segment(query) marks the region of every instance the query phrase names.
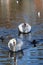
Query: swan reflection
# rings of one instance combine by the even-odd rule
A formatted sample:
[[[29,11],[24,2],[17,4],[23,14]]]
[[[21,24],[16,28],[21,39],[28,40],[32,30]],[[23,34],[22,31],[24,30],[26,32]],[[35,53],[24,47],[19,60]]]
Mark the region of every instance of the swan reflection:
[[[17,62],[17,60],[22,58],[24,54],[23,51],[21,51],[16,53],[10,52],[9,53],[9,58],[10,58],[14,59],[12,60],[13,64],[11,65],[18,65]]]
[[[31,37],[31,33],[27,34],[20,34],[18,35],[19,37],[20,38],[24,40],[24,39],[27,40],[31,41],[32,35]]]

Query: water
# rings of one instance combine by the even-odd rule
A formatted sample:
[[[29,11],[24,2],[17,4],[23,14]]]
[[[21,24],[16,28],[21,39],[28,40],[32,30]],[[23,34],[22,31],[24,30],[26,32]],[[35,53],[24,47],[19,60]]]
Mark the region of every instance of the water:
[[[19,64],[24,65],[30,65],[28,64],[33,65],[43,65],[43,0],[18,0],[18,4],[16,1],[17,0],[0,0],[0,38],[2,36],[3,38],[3,40],[0,39],[0,65],[21,65]],[[24,46],[21,48],[27,48],[22,51],[17,53],[13,53],[13,54],[8,51],[5,47],[7,47],[8,41],[12,38],[14,38],[23,40]],[[31,33],[23,35],[23,34],[18,35],[18,29],[17,28],[20,23],[22,23],[23,22],[28,22],[32,27]],[[39,41],[36,45],[36,47],[33,46],[35,45],[33,45],[28,41],[32,41],[33,39],[37,39],[35,40]],[[40,12],[40,16],[38,16],[38,12]]]

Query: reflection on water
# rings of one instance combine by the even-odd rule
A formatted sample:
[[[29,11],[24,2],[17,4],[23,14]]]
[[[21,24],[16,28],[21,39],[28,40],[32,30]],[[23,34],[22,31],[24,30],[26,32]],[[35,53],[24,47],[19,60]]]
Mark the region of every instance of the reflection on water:
[[[16,1],[18,0],[4,0],[0,0],[0,61],[0,65],[30,65],[28,64],[33,65],[43,65],[43,40],[40,41],[36,46],[35,48],[29,41],[33,41],[31,40],[35,39],[37,40],[38,39],[43,39],[43,0],[19,0],[18,1],[18,5]],[[16,38],[23,40],[24,45],[23,48],[27,47],[26,48],[28,49],[23,50],[22,54],[21,52],[15,54],[15,53],[12,54],[13,56],[14,57],[10,57],[11,54],[7,51],[9,50],[2,49],[1,45],[2,46],[6,47],[5,46],[7,47],[8,42],[11,38],[15,38],[18,39]],[[23,22],[28,22],[32,27],[31,33],[23,35],[23,34],[18,35],[18,31],[17,26],[21,23]],[[2,43],[2,38],[1,37],[3,37],[3,41]]]
[[[4,65],[4,64],[7,65],[5,64],[12,65],[21,65],[19,64],[24,65],[25,64],[26,65],[30,64],[31,65],[35,65],[33,64],[38,65],[38,64],[41,65],[42,64],[43,65],[43,51],[42,53],[43,50],[40,50],[43,48],[39,47],[41,48],[37,47],[33,48],[35,47],[31,47],[31,48],[24,51],[23,50],[23,54],[22,52],[16,53],[11,54],[14,56],[10,57],[9,58],[9,53],[7,52],[8,53],[4,53],[7,51],[2,50],[5,52],[0,52],[4,54],[2,56],[0,53],[0,65],[2,63]]]
[[[11,0],[13,1],[9,0],[0,0],[0,16],[1,14],[0,18],[1,22],[0,21],[0,26],[4,26],[9,28],[10,27],[16,27],[18,24],[18,23],[23,22],[27,22],[31,24],[32,25],[34,25],[42,23],[43,19],[43,4],[42,6],[43,2],[42,0],[40,0],[36,1],[38,0],[31,0],[33,1],[29,0],[24,0],[26,1],[22,0],[19,0],[19,3],[17,5],[16,0]],[[40,19],[38,16],[38,12],[40,12]],[[38,6],[37,7],[37,5],[38,5]],[[15,23],[15,21],[16,21],[16,22]],[[16,26],[15,25],[16,23]],[[14,26],[12,26],[12,25],[13,25]]]
[[[31,33],[27,34],[19,34],[19,38],[23,39],[26,40],[24,39],[31,41]]]

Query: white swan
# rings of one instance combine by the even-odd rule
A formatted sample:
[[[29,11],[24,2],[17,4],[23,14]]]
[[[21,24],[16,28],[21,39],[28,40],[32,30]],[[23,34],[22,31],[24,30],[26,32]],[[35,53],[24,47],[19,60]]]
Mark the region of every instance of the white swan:
[[[31,30],[31,26],[27,23],[21,23],[18,27],[20,33],[29,33]]]
[[[22,41],[19,39],[15,40],[17,39],[14,38],[12,39],[8,42],[8,46],[11,51],[16,51],[21,50],[22,44],[23,46],[23,41]]]

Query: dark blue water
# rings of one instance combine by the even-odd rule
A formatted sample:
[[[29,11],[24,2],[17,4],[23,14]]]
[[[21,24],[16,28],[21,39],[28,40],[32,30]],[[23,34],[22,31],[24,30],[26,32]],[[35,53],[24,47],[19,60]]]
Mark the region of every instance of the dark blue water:
[[[43,65],[43,1],[41,0],[36,1],[38,0],[19,0],[19,2],[17,5],[16,0],[7,0],[7,2],[4,0],[5,1],[1,0],[0,3],[0,16],[1,14],[0,19],[0,65]],[[22,40],[24,44],[22,48],[22,51],[15,53],[13,53],[9,52],[8,47],[8,43],[11,38],[14,38]],[[32,27],[31,33],[27,34],[20,34],[19,36],[18,29],[18,25],[23,22],[28,22]],[[33,44],[30,43],[35,39],[35,40],[39,42],[35,45],[37,46],[35,48]],[[38,16],[38,12],[40,12],[40,16]],[[37,5],[38,3],[38,7]]]
[[[32,29],[31,33],[23,35],[23,34],[21,34],[18,36],[18,30],[17,29],[6,29],[6,28],[1,28],[1,30],[0,31],[1,33],[0,33],[0,37],[3,36],[4,40],[3,40],[3,43],[2,40],[0,39],[0,63],[1,65],[6,65],[6,64],[9,64],[9,65],[16,65],[17,64],[17,65],[20,65],[21,64],[21,65],[27,65],[30,64],[30,65],[34,65],[35,64],[35,65],[40,65],[43,64],[43,46],[42,45],[43,45],[43,36],[42,35],[38,35],[36,36],[36,34],[38,33],[39,30],[37,31],[37,33],[35,34],[36,30],[33,31]],[[23,45],[22,49],[24,49],[24,50],[22,50],[22,52],[21,51],[16,53],[16,54],[15,53],[12,53],[11,58],[10,55],[11,53],[7,50],[7,45],[9,40],[10,40],[10,38],[16,38],[17,39],[17,38],[23,40],[24,43],[26,43]],[[36,47],[34,47],[34,45],[31,44],[29,41],[32,41],[34,39],[38,40],[39,42],[36,44]],[[34,33],[35,35],[33,35]],[[2,34],[4,34],[2,35]],[[27,44],[25,45],[25,44]],[[1,46],[3,46],[1,47]],[[34,27],[35,28],[35,27]],[[25,49],[24,49],[25,48]],[[15,59],[15,60],[14,60]]]

